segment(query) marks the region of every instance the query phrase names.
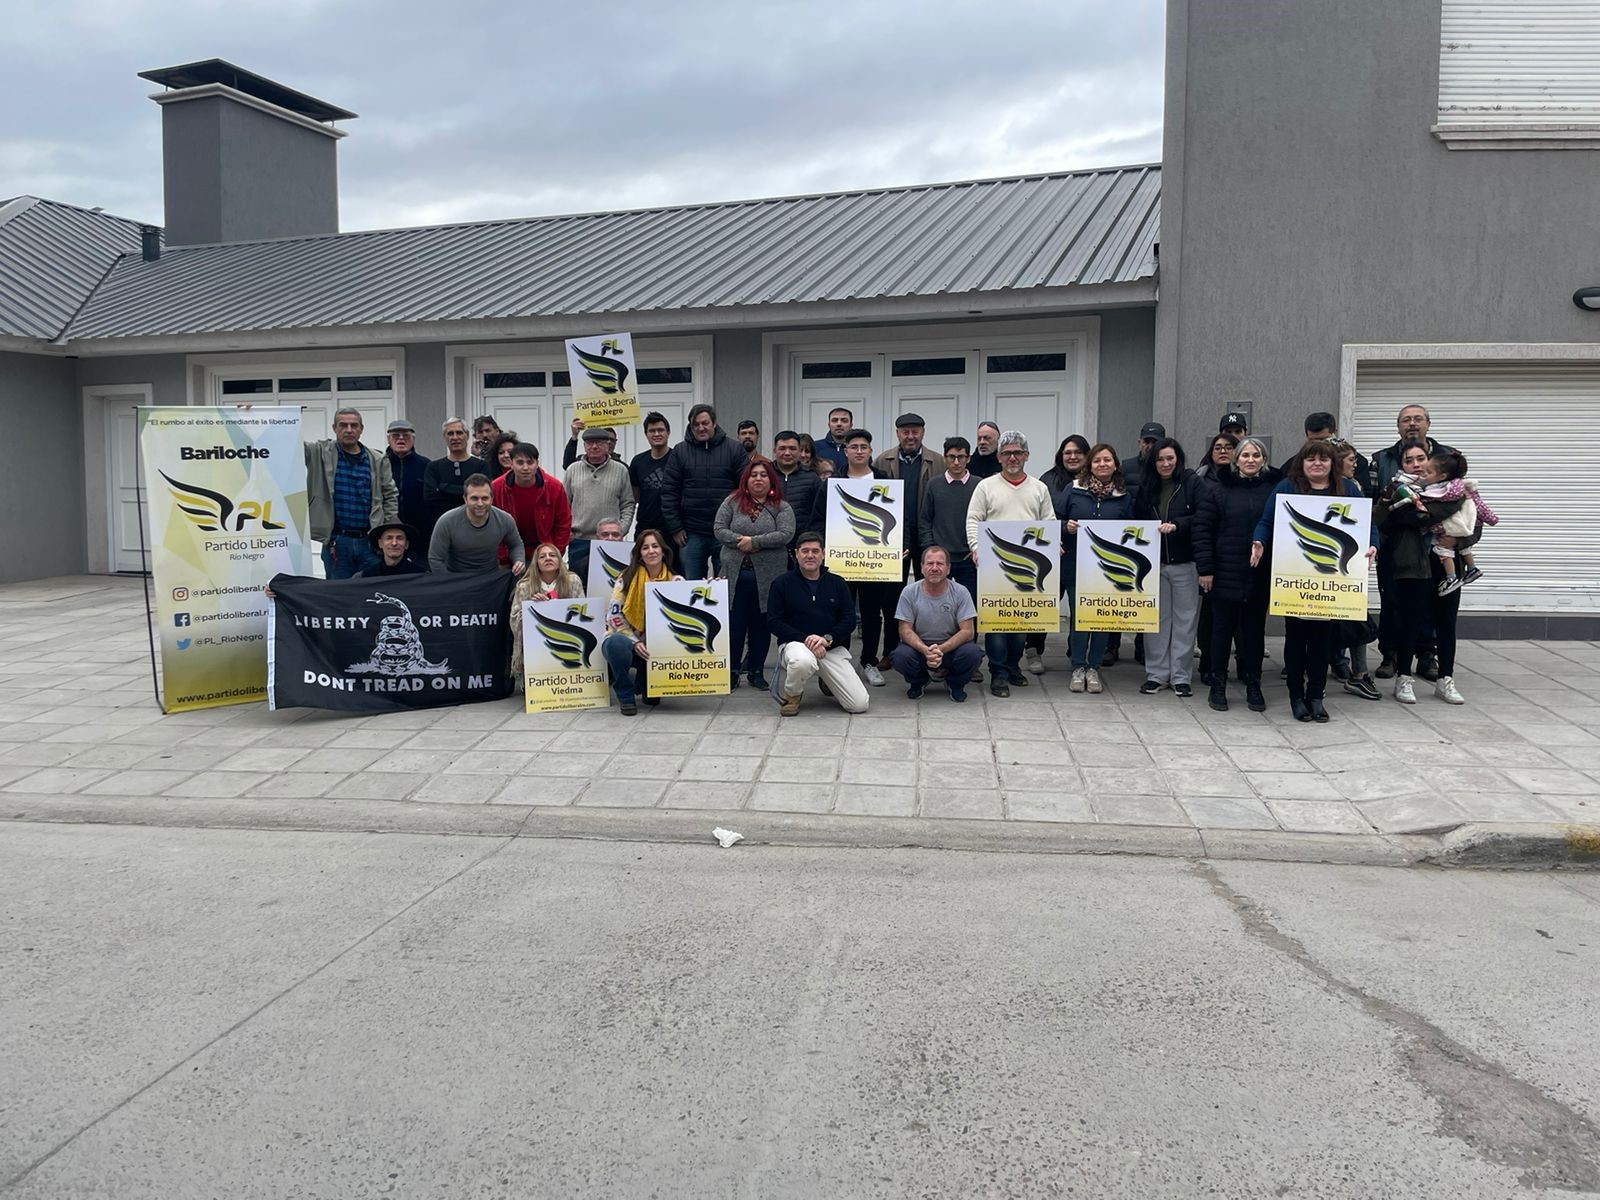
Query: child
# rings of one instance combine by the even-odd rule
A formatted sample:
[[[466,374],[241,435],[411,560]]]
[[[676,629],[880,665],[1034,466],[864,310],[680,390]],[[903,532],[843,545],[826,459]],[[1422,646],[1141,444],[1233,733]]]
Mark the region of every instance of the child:
[[[826,482],[833,475],[836,464],[830,457],[813,458],[812,468],[822,481]]]
[[[1456,547],[1459,539],[1472,538],[1478,531],[1479,523],[1491,526],[1498,524],[1498,517],[1479,495],[1475,481],[1466,477],[1467,459],[1457,451],[1437,450],[1429,458],[1418,483],[1423,485],[1415,501],[1421,508],[1426,501],[1458,503],[1456,509],[1441,522],[1431,527],[1433,553],[1441,559],[1445,574],[1437,589],[1439,596],[1446,596],[1481,577],[1483,573],[1475,564],[1471,549],[1464,547],[1458,551]],[[1458,574],[1456,566],[1458,556],[1465,569]]]

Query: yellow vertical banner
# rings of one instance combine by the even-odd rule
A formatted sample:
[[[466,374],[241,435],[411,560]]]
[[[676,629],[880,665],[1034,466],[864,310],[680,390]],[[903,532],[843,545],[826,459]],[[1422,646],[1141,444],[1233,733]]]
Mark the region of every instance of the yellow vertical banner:
[[[630,333],[612,333],[566,340],[565,345],[576,415],[590,426],[632,425],[641,421],[636,369]]]
[[[826,564],[831,572],[851,581],[901,581],[903,577],[903,481],[873,478],[834,478],[827,481],[825,520]]]
[[[299,407],[163,407],[138,409],[139,437],[161,663],[163,707],[169,712],[265,700],[267,693],[267,582],[278,573],[307,573],[306,465],[300,439]]]
[[[1371,500],[1341,495],[1278,493],[1271,552],[1270,614],[1312,619],[1344,619],[1364,621],[1368,613],[1368,564],[1365,553],[1370,544]]]
[[[728,582],[724,579],[707,580],[676,580],[651,583],[646,586],[646,644],[648,649],[647,686],[651,697],[723,695],[730,693]]]
[[[1134,632],[1158,632],[1161,544],[1158,521],[1087,520],[1078,522],[1075,567],[1076,600],[1073,617],[1073,630],[1085,632],[1117,631]]]
[[[592,598],[525,600],[522,605],[525,688],[524,700],[526,712],[555,712],[607,707],[609,702],[605,665],[599,649],[606,632],[604,618],[606,601]]]
[[[996,521],[978,523],[978,632],[1057,632],[1060,627],[1059,583],[1060,575],[1060,522]]]

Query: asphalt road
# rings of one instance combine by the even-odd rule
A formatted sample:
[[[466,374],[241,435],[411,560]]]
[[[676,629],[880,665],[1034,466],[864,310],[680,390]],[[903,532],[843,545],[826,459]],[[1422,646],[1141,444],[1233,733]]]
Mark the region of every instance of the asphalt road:
[[[1052,1196],[1514,1197],[1600,1192],[1600,968],[1600,877],[1048,855],[698,847],[502,838],[0,824],[0,1197]]]

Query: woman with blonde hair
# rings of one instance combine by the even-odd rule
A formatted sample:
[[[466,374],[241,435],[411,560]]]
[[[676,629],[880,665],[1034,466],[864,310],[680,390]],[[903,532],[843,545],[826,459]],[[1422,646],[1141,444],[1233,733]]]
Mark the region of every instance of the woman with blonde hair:
[[[512,637],[512,672],[519,690],[523,687],[524,667],[522,632],[522,605],[525,600],[570,599],[582,596],[584,585],[565,565],[561,552],[553,543],[545,542],[538,545],[529,557],[528,567],[519,578],[513,590],[510,605]]]

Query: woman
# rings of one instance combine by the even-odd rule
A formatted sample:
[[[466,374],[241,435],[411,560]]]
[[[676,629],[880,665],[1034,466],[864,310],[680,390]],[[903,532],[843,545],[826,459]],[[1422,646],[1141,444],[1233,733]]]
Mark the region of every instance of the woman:
[[[503,431],[494,437],[489,449],[490,457],[485,460],[490,469],[491,482],[504,476],[512,470],[512,454],[514,447],[521,442],[516,433],[512,431]]]
[[[1058,448],[1056,464],[1039,478],[1049,488],[1057,517],[1063,517],[1067,496],[1086,463],[1091,444],[1081,435],[1074,434],[1063,440]],[[1042,674],[1046,671],[1042,659],[1047,636],[1043,631],[1026,634],[1023,661],[1024,668],[1034,674]],[[1060,574],[1060,585],[1064,595],[1066,585],[1066,574]]]
[[[1101,443],[1091,448],[1085,466],[1069,492],[1062,516],[1066,534],[1062,560],[1063,575],[1066,582],[1069,610],[1075,612],[1076,580],[1076,541],[1079,520],[1124,520],[1133,517],[1133,498],[1128,495],[1118,456],[1111,445]],[[1098,669],[1104,657],[1108,634],[1104,632],[1079,632],[1075,628],[1070,637],[1072,672],[1069,691],[1100,694],[1104,687]]]
[[[1206,455],[1194,472],[1203,479],[1213,479],[1219,471],[1232,465],[1234,453],[1241,439],[1229,432],[1220,432],[1213,439]]]
[[[1232,466],[1233,456],[1240,439],[1238,435],[1224,431],[1215,435],[1205,457],[1194,473],[1209,484],[1215,482],[1219,473]],[[1200,679],[1209,686],[1214,683],[1211,655],[1212,629],[1212,603],[1210,593],[1202,589],[1201,594],[1197,640],[1200,657]]]
[[[1442,560],[1431,552],[1426,531],[1450,515],[1461,503],[1471,503],[1470,499],[1454,502],[1425,501],[1425,510],[1395,495],[1395,485],[1392,481],[1374,504],[1374,521],[1382,530],[1385,554],[1389,557],[1390,581],[1385,591],[1385,604],[1395,636],[1395,700],[1408,704],[1416,703],[1413,665],[1428,618],[1432,618],[1438,665],[1435,696],[1449,704],[1465,703],[1453,680],[1460,598],[1459,589],[1442,596],[1436,590],[1444,575]],[[1413,439],[1401,443],[1400,470],[1410,476],[1422,474],[1430,459],[1426,442]]]
[[[1337,623],[1334,632],[1336,642],[1332,670],[1341,679],[1344,692],[1366,700],[1381,701],[1381,694],[1371,674],[1368,656],[1368,642],[1364,640],[1367,622],[1342,621]],[[1371,495],[1362,485],[1358,467],[1359,456],[1353,444],[1341,438],[1332,438],[1329,443],[1336,449],[1338,477],[1354,481],[1363,496]]]
[[[1158,631],[1145,635],[1145,681],[1138,690],[1148,696],[1168,685],[1179,698],[1191,698],[1190,669],[1199,619],[1199,585],[1193,550],[1193,524],[1206,485],[1186,467],[1183,448],[1177,440],[1164,437],[1152,450],[1149,457],[1155,468],[1144,473],[1134,505],[1135,518],[1158,521],[1162,540]]]
[[[1227,711],[1227,670],[1231,645],[1236,645],[1238,670],[1245,684],[1249,710],[1263,713],[1267,706],[1260,686],[1271,572],[1265,562],[1251,566],[1251,546],[1255,530],[1281,476],[1268,463],[1265,444],[1248,436],[1234,446],[1231,466],[1218,469],[1202,497],[1194,528],[1194,551],[1199,585],[1212,603],[1211,643],[1205,657],[1216,667],[1209,683],[1208,706],[1218,711]]]
[[[524,674],[522,605],[524,600],[569,599],[582,597],[584,586],[575,574],[567,570],[560,549],[551,542],[538,544],[530,558],[529,569],[522,574],[513,590],[510,605],[512,636],[512,670],[519,692],[523,685]]]
[[[646,678],[649,653],[645,640],[645,591],[647,583],[677,579],[672,570],[672,556],[667,537],[657,529],[645,529],[638,534],[628,565],[618,578],[611,595],[607,624],[612,631],[602,644],[602,652],[611,673],[611,682],[623,716],[633,716],[637,714],[636,695],[647,705],[655,706],[660,700],[646,694]]]
[[[815,470],[815,447],[814,440],[810,434],[802,433],[798,435],[799,451],[799,462],[801,466]]]
[[[1330,718],[1323,704],[1331,656],[1332,620],[1285,617],[1285,662],[1292,713],[1296,720],[1326,723]],[[1288,463],[1285,479],[1275,489],[1256,526],[1250,559],[1252,569],[1266,560],[1276,513],[1276,497],[1280,494],[1360,497],[1360,490],[1353,480],[1340,480],[1336,474],[1334,449],[1326,440],[1308,440]],[[1375,545],[1367,550],[1368,562],[1375,556]]]
[[[746,465],[733,492],[721,504],[714,518],[713,533],[721,545],[721,574],[730,581],[731,687],[739,687],[741,657],[752,688],[768,688],[762,669],[770,645],[765,613],[771,583],[787,569],[787,547],[797,532],[792,506],[782,498],[781,488],[767,459],[755,458]]]

